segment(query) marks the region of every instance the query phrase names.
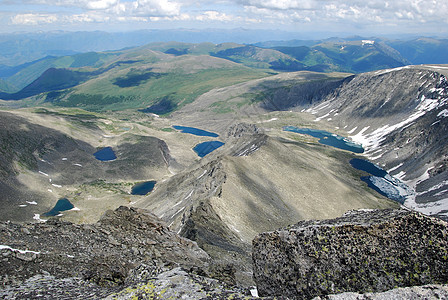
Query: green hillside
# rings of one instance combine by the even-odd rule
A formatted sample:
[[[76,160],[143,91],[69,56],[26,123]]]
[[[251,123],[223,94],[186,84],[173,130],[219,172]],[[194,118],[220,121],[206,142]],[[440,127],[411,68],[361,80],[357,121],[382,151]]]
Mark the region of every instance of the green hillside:
[[[304,65],[304,69],[313,71],[326,72],[337,71],[358,73],[387,68],[393,68],[409,64],[409,61],[402,57],[397,51],[383,43],[367,40],[360,40],[358,41],[330,41],[317,44],[311,47],[303,46],[292,47],[284,46],[274,47],[273,49],[280,51],[292,57]]]
[[[388,41],[386,42],[387,44],[401,53],[401,55],[414,64],[448,64],[448,39],[419,38],[409,41],[398,41],[400,40]]]
[[[5,92],[10,93],[15,91],[16,89],[13,85],[6,81],[2,79],[0,79],[0,92]]]
[[[284,46],[268,49],[254,46],[231,43],[218,44],[208,43],[193,44],[176,42],[160,43],[152,43],[144,46],[117,51],[83,53],[70,56],[50,57],[24,65],[13,75],[5,79],[4,92],[0,92],[0,98],[6,100],[18,100],[36,96],[39,103],[46,102],[56,106],[71,107],[78,107],[94,111],[137,109],[158,114],[166,114],[178,109],[193,101],[199,96],[213,89],[232,85],[282,72],[303,71],[332,72],[347,72],[356,73],[406,65],[407,61],[394,49],[384,44],[366,40],[357,41],[328,41],[311,47],[305,46],[290,47]],[[21,89],[10,94],[14,86]]]
[[[68,68],[91,67],[98,67],[111,60],[110,59],[119,55],[117,52],[103,53],[89,52],[70,56],[54,57],[50,57],[26,64],[26,67],[20,69],[15,73],[4,80],[11,84],[17,88],[12,92],[17,92],[33,82],[47,70],[51,68]]]
[[[94,77],[66,92],[47,94],[46,99],[54,105],[68,107],[77,107],[96,111],[130,109],[144,109],[163,101],[162,106],[170,108],[168,110],[156,111],[154,113],[167,113],[176,108],[191,102],[200,95],[214,88],[227,86],[267,76],[267,73],[236,64],[229,61],[207,56],[195,56],[191,55],[175,56],[140,49],[136,52],[129,53],[122,59],[133,58],[137,60],[124,62],[117,61],[106,71]]]

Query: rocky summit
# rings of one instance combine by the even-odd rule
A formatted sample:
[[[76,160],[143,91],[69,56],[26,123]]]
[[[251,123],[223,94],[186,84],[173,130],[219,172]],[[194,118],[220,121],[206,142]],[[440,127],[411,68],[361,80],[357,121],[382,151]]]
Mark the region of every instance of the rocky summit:
[[[236,288],[230,290],[221,282],[204,276],[209,272],[218,273],[220,267],[213,266],[208,255],[193,242],[181,237],[169,230],[165,223],[146,210],[121,207],[114,211],[109,211],[95,224],[78,225],[53,219],[45,223],[20,225],[7,222],[0,224],[1,243],[0,248],[1,256],[0,266],[2,271],[0,277],[1,286],[0,299],[32,299],[36,298],[53,299],[96,299],[108,297],[112,299],[127,299],[131,297],[141,297],[145,298],[158,297],[164,298],[213,299],[217,297],[231,296],[237,299],[243,297]]]
[[[320,221],[303,221],[287,228],[261,234],[253,240],[253,270],[257,287],[244,288],[235,284],[235,271],[220,259],[207,254],[194,242],[180,236],[168,228],[165,223],[147,210],[127,207],[120,207],[114,211],[110,210],[96,223],[79,225],[52,218],[45,223],[17,224],[6,222],[0,224],[0,284],[0,298],[6,299],[253,299],[259,296],[264,299],[335,299],[448,298],[448,258],[447,222],[405,210],[368,210],[350,211],[340,218]]]
[[[281,296],[293,299],[310,299],[315,297],[346,292],[381,292],[398,287],[405,287],[429,284],[440,284],[448,282],[448,243],[447,234],[448,226],[446,222],[411,211],[386,209],[388,210],[369,210],[351,211],[339,218],[319,221],[303,221],[290,227],[258,235],[253,241],[254,278],[257,284],[258,291],[261,296]]]

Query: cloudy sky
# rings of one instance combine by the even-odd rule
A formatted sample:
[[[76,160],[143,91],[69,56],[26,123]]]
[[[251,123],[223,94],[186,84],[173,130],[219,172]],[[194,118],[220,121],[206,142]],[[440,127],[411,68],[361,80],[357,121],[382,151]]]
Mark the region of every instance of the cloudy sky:
[[[137,29],[174,28],[232,28],[239,27],[251,29],[278,29],[296,32],[345,32],[355,34],[384,34],[407,33],[448,37],[448,0],[277,0],[223,0],[217,1],[195,0],[24,0],[0,0],[0,32],[47,30],[104,30],[117,31]]]

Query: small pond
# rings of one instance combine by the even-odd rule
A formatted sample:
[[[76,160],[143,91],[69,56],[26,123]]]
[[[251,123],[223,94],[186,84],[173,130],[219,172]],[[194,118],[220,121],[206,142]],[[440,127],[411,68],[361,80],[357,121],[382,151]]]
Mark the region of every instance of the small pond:
[[[364,151],[362,146],[351,141],[343,137],[326,131],[314,129],[302,128],[297,127],[293,126],[287,126],[283,127],[284,132],[285,131],[293,132],[302,134],[306,134],[314,137],[319,138],[319,143],[331,146],[336,148],[350,151],[356,153],[363,153]]]
[[[134,195],[145,195],[152,191],[154,189],[156,182],[157,181],[146,181],[137,184],[132,187],[131,194]]]
[[[51,216],[55,216],[59,215],[62,211],[65,211],[70,210],[74,208],[74,206],[68,199],[64,198],[60,199],[59,199],[54,207],[48,212],[43,214],[43,216],[47,216],[47,217]]]
[[[215,133],[192,127],[178,126],[172,126],[174,129],[179,130],[183,133],[187,133],[192,134],[198,136],[199,136],[218,137],[219,135]]]
[[[101,161],[111,161],[116,159],[117,158],[115,154],[115,153],[111,147],[105,147],[92,154],[96,157],[95,158]]]
[[[349,161],[353,167],[359,170],[364,171],[372,175],[373,176],[364,176],[360,179],[367,183],[369,187],[375,190],[379,193],[391,199],[403,204],[406,199],[412,192],[411,188],[402,182],[398,179],[390,175],[384,170],[378,166],[366,160],[362,159],[353,159]]]
[[[212,152],[220,147],[224,145],[224,143],[219,141],[211,141],[207,142],[204,142],[196,145],[193,149],[197,154],[199,157],[203,157]]]

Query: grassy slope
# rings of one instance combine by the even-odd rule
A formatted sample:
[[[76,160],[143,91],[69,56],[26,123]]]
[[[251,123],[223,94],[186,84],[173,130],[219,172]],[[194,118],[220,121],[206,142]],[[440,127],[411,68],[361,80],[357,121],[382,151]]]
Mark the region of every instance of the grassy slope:
[[[118,110],[132,108],[144,108],[159,101],[165,97],[182,106],[193,101],[198,96],[214,88],[227,86],[246,81],[267,76],[264,72],[252,69],[227,61],[207,56],[182,56],[178,57],[156,54],[150,51],[149,55],[132,53],[131,58],[140,60],[138,62],[121,66],[113,69],[75,88],[73,93],[65,99],[54,104],[62,106],[76,106],[91,110]],[[135,84],[130,83],[128,87],[120,87],[116,79],[128,78],[132,82],[133,75],[136,80]],[[144,74],[156,74],[145,79]]]
[[[46,71],[50,68],[65,68],[94,67],[98,67],[119,54],[117,53],[99,53],[91,52],[89,53],[79,54],[71,56],[54,57],[50,57],[36,61],[35,63],[27,64],[27,66],[11,76],[4,80],[10,83],[13,83],[17,91],[25,87],[30,84]]]
[[[308,70],[326,72],[337,71],[358,73],[387,68],[392,68],[408,63],[398,52],[383,44],[374,43],[374,44],[363,43],[362,41],[347,41],[343,42],[340,41],[336,42],[326,42],[315,45],[311,47],[302,46],[294,47],[275,47],[275,49],[289,55],[305,65],[306,65]]]

